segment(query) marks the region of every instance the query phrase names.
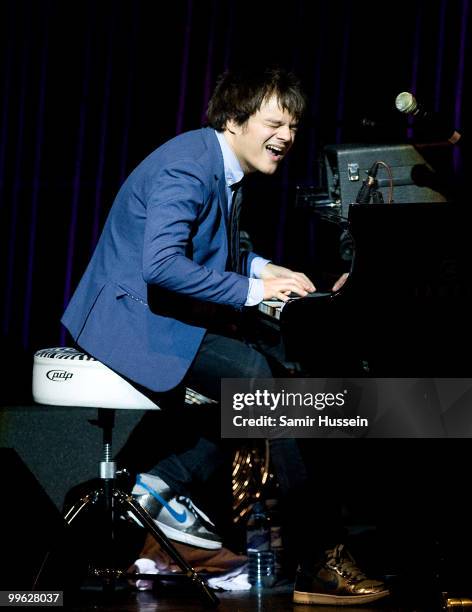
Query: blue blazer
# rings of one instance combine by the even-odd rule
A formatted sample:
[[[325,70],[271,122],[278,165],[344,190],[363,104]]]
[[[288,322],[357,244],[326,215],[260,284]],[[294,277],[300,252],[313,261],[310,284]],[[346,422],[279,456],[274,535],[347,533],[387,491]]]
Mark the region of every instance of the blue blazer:
[[[153,391],[167,391],[181,382],[198,350],[206,330],[205,325],[186,321],[182,309],[171,309],[165,296],[181,296],[190,303],[211,303],[241,308],[247,299],[249,278],[226,270],[228,254],[228,209],[222,153],[214,129],[204,128],[179,135],[158,148],[139,164],[123,184],[114,202],[92,258],[61,320],[79,346],[117,372]],[[160,292],[155,292],[153,308],[149,299],[153,288],[160,288],[164,312],[159,313]],[[250,254],[246,262],[246,273],[255,254]]]

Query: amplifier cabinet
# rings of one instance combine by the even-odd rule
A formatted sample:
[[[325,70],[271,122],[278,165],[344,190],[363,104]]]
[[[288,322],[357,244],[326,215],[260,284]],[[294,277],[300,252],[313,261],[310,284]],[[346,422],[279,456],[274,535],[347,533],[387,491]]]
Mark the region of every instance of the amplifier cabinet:
[[[410,144],[379,145],[343,144],[341,145],[325,145],[324,150],[324,160],[329,198],[337,205],[340,215],[347,218],[349,205],[354,203],[370,168],[377,161],[383,161],[390,167],[393,181],[393,203],[403,203],[448,202],[447,190],[441,176],[425,159],[419,150]],[[388,201],[390,180],[386,168],[379,165],[376,178],[385,203]]]

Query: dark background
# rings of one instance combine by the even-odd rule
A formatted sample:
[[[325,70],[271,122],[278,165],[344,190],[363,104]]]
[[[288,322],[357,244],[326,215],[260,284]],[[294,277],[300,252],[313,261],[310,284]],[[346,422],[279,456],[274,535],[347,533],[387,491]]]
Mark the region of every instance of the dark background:
[[[448,124],[467,133],[469,94],[470,13],[468,0],[391,2],[381,8],[378,2],[321,1],[298,0],[279,6],[264,1],[176,0],[169,2],[138,0],[91,1],[9,0],[1,4],[0,25],[1,57],[0,138],[0,334],[10,351],[29,356],[34,349],[68,342],[59,320],[93,250],[113,198],[125,177],[150,151],[179,132],[200,126],[215,79],[225,68],[252,63],[281,63],[297,71],[309,95],[309,109],[293,153],[275,178],[252,177],[246,210],[246,222],[257,251],[280,262],[287,261],[310,240],[294,206],[295,185],[320,186],[318,158],[325,144],[334,143],[405,140],[412,137],[412,128],[394,108],[394,98],[401,90],[413,91],[428,109],[441,112]],[[452,170],[460,178],[466,154],[457,147],[449,156]],[[358,123],[363,116],[383,121],[384,129],[361,130]]]
[[[17,447],[30,465],[60,462],[51,438],[71,449],[70,462],[79,452],[88,463],[82,478],[95,468],[96,453],[83,451],[82,441],[90,438],[85,421],[67,437],[55,414],[38,426],[21,407],[31,403],[31,361],[34,350],[69,342],[59,320],[92,252],[116,192],[128,173],[151,151],[177,133],[200,126],[217,76],[226,68],[243,64],[279,62],[299,73],[309,97],[309,109],[293,151],[276,177],[252,177],[248,188],[246,224],[257,251],[282,263],[311,248],[308,226],[295,207],[295,186],[321,186],[319,158],[326,143],[415,141],[415,129],[394,108],[394,97],[403,90],[413,91],[426,107],[441,114],[447,124],[467,134],[470,124],[470,0],[411,0],[405,3],[337,0],[295,0],[284,4],[255,0],[80,0],[6,0],[0,4],[0,332],[4,362],[1,370],[2,406],[21,406],[10,415],[11,429],[24,437]],[[340,482],[349,484],[349,493],[363,520],[384,503],[385,529],[394,538],[408,516],[410,530],[431,521],[433,532],[454,525],[452,536],[455,552],[461,541],[465,506],[461,473],[468,456],[467,441],[441,440],[423,444],[371,441],[362,446],[324,446],[319,450],[322,464],[331,466]],[[449,151],[446,164],[460,187],[457,205],[467,208],[470,199],[467,182],[469,152],[462,146]],[[399,552],[416,572],[417,560],[426,558],[429,549],[404,549]],[[377,119],[384,127],[377,130],[360,129],[360,118]],[[41,435],[44,445],[33,459],[35,448],[30,441]],[[35,470],[43,485],[58,476]],[[395,503],[379,495],[377,491],[393,492]],[[407,492],[407,483],[416,488],[416,496]]]

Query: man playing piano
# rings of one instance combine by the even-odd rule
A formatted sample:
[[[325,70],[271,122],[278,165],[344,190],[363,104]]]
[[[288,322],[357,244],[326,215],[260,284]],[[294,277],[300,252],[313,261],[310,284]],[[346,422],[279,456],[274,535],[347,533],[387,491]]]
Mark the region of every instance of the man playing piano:
[[[271,176],[294,144],[298,124],[305,107],[305,99],[296,77],[280,68],[242,73],[226,73],[219,80],[208,107],[208,127],[185,133],[163,144],[138,165],[123,184],[110,211],[95,252],[61,320],[80,347],[146,391],[163,409],[176,410],[184,401],[186,386],[218,401],[221,377],[266,378],[273,375],[264,354],[234,336],[229,319],[245,306],[256,305],[264,299],[288,300],[289,293],[302,297],[316,290],[312,282],[302,273],[280,267],[250,252],[240,256],[238,242],[238,213],[241,200],[240,184],[246,174],[258,171]],[[209,519],[188,499],[193,487],[204,485],[220,461],[219,427],[216,421],[213,434],[195,439],[189,446],[162,459],[150,473],[139,474],[133,492],[144,506],[151,500],[155,521],[172,538],[206,548],[218,548],[222,544]],[[304,550],[295,588],[296,602],[336,604],[369,603],[388,594],[382,582],[366,579],[343,548],[337,516],[327,501],[310,519],[302,538],[309,550]],[[275,444],[272,452],[288,494],[297,494],[310,484],[297,467],[302,458],[293,439]]]

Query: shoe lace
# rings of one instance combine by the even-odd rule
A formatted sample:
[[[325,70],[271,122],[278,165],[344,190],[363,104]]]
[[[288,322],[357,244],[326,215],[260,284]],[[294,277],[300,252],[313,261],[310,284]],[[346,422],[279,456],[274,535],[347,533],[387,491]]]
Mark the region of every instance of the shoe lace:
[[[199,508],[195,505],[189,497],[179,496],[178,501],[182,503],[191,511],[194,516],[200,520],[207,529],[211,531],[215,529],[215,525],[211,519]]]
[[[192,501],[189,497],[181,496],[177,496],[177,501],[185,506],[195,517],[200,519],[201,517]]]
[[[344,544],[341,544],[334,547],[334,549],[327,551],[328,560],[327,565],[335,570],[345,577],[357,582],[366,579],[365,575],[355,563],[354,559],[345,548]]]

